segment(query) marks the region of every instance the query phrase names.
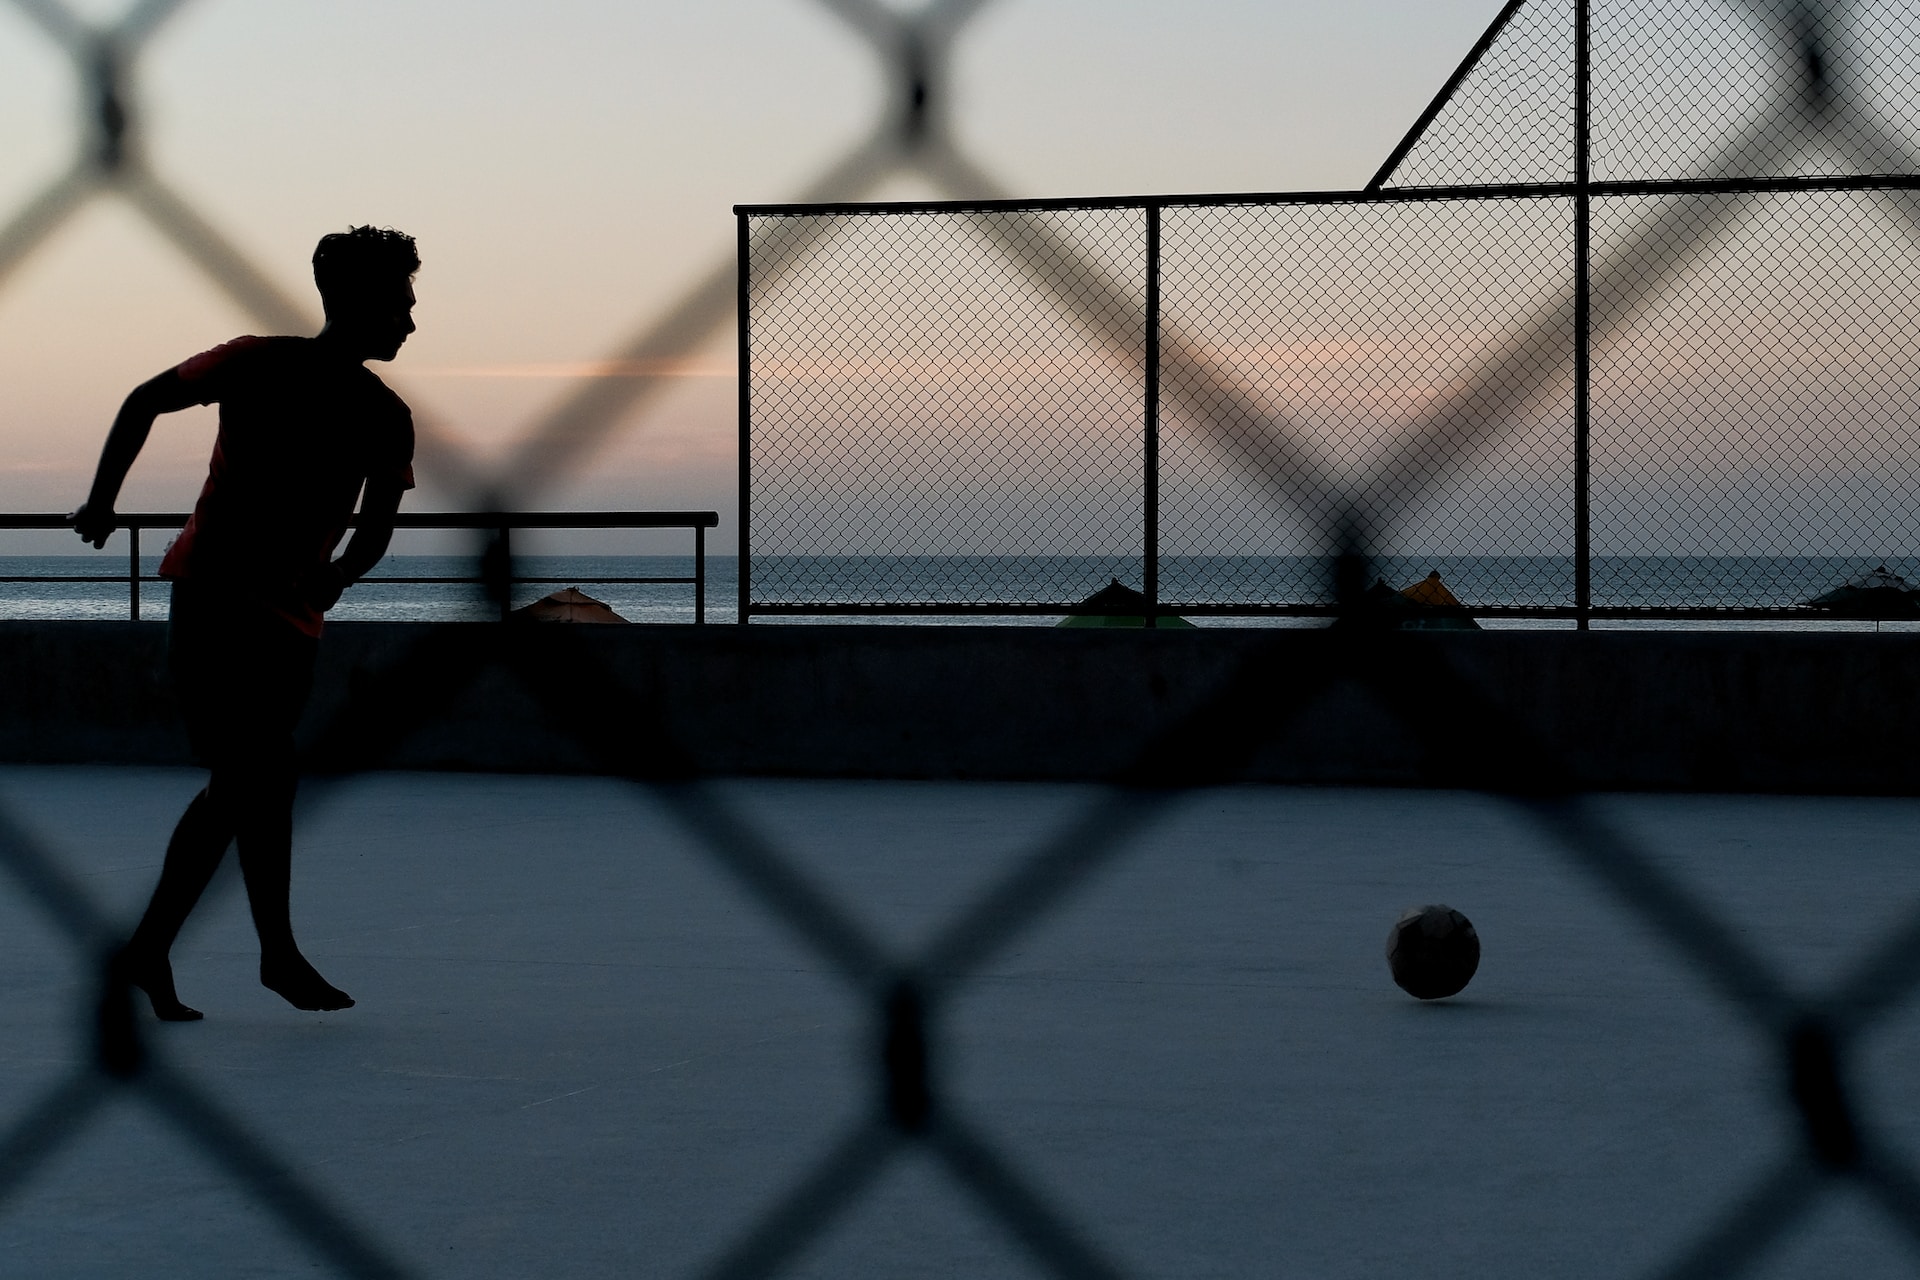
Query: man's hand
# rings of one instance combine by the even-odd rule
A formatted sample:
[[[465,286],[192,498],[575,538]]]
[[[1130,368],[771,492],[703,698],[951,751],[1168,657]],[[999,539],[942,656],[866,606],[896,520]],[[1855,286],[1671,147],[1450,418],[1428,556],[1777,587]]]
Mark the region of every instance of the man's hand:
[[[337,603],[348,583],[344,574],[338,567],[336,562],[330,561],[304,574],[299,584],[301,599],[323,614]]]
[[[119,528],[118,516],[110,505],[98,510],[92,503],[83,503],[70,517],[72,525],[79,537],[96,548],[102,548],[110,535]]]

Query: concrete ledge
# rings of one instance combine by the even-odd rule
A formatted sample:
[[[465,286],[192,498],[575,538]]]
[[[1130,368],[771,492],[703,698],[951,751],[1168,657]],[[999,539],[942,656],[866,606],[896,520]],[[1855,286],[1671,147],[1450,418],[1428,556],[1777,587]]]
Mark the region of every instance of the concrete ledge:
[[[498,660],[525,662],[576,717],[597,718],[637,747],[667,740],[691,768],[727,775],[987,779],[1097,779],[1124,771],[1156,735],[1208,703],[1245,667],[1263,673],[1281,692],[1326,666],[1335,638],[1319,632],[1218,629],[1159,633],[1031,628],[823,626],[569,628],[340,622],[329,627],[316,694],[304,731],[311,738],[348,704],[381,707],[419,728],[399,736],[380,757],[390,767],[543,772],[592,771],[596,761]],[[1394,637],[1369,660],[1392,664],[1402,639],[1422,645],[1514,717],[1586,787],[1912,794],[1920,790],[1920,636],[1792,633],[1485,632]],[[182,763],[189,757],[163,678],[164,628],[156,624],[69,622],[0,622],[0,761]],[[1269,735],[1236,776],[1255,781],[1386,784],[1501,782],[1499,762],[1476,762],[1478,724],[1459,723],[1460,758],[1435,759],[1377,694],[1350,680],[1309,696],[1295,718]]]

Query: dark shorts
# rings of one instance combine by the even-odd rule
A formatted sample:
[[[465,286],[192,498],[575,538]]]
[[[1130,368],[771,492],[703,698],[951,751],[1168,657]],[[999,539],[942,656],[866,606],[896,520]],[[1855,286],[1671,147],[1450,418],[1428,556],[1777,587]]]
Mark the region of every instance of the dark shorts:
[[[205,767],[277,765],[291,761],[294,732],[311,690],[319,642],[272,611],[206,584],[178,580],[173,584],[168,631],[169,675],[196,760]]]

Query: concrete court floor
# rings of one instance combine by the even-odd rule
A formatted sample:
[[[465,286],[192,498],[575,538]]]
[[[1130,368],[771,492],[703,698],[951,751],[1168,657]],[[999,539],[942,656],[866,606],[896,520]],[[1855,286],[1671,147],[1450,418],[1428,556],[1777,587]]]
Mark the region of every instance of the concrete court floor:
[[[939,1024],[943,1094],[1125,1275],[1173,1277],[1598,1277],[1656,1272],[1795,1142],[1775,1058],[1669,949],[1501,802],[1464,794],[1246,788],[1189,795],[1079,891],[995,955]],[[453,1277],[698,1275],[872,1107],[870,1012],[647,794],[608,780],[386,774],[348,782],[306,816],[297,837],[296,912],[310,956],[361,1003],[340,1015],[298,1014],[253,984],[254,943],[233,875],[176,953],[182,993],[208,1020],[153,1028],[159,1046],[416,1275]],[[1920,904],[1919,801],[1619,796],[1599,803],[1799,988],[1820,990]],[[311,1276],[329,1273],[221,1171],[130,1096],[111,1105],[0,1209],[0,1277]],[[742,781],[719,791],[887,944],[908,951],[1094,796],[1084,787]],[[790,1275],[990,1277],[1044,1274],[928,1155],[910,1150],[793,1262]],[[106,905],[130,913],[143,901],[173,817],[200,782],[192,771],[40,767],[0,769],[0,798]],[[0,1127],[82,1059],[85,975],[38,911],[0,877]],[[1854,1190],[1837,1185],[1752,1275],[1911,1276],[1915,1248]],[[1437,899],[1467,911],[1485,940],[1481,972],[1460,999],[1422,1006],[1389,984],[1381,946],[1399,908]],[[1886,1143],[1920,1162],[1920,1012],[1907,1006],[1872,1034],[1853,1066],[1865,1111]]]

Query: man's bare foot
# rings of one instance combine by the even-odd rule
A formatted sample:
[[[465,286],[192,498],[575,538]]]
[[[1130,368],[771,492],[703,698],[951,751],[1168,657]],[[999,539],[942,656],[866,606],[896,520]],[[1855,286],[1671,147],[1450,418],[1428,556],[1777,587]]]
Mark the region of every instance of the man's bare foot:
[[[260,969],[261,983],[297,1008],[308,1011],[329,1011],[353,1007],[355,1001],[344,992],[330,985],[301,954],[296,952],[287,957],[262,958]]]
[[[183,1004],[177,997],[170,962],[166,956],[157,957],[128,948],[122,951],[115,961],[118,977],[147,994],[154,1013],[159,1020],[180,1022],[204,1019],[203,1013]]]

